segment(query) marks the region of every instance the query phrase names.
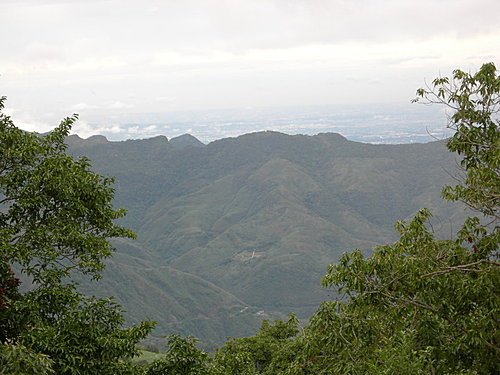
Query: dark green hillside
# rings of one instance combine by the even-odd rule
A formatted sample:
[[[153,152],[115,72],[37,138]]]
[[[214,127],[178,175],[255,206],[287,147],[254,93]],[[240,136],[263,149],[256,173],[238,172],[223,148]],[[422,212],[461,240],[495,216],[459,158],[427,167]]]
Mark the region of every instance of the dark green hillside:
[[[120,250],[107,264],[103,277],[98,283],[82,282],[81,290],[87,294],[96,294],[103,297],[113,295],[120,304],[126,307],[131,322],[140,321],[140,317],[149,317],[158,319],[157,336],[166,332],[188,333],[207,338],[205,345],[212,347],[217,343],[223,342],[228,335],[244,336],[250,334],[253,328],[259,324],[260,320],[255,309],[217,286],[198,277],[162,264],[158,259],[134,244],[126,241],[120,241],[113,244]],[[161,346],[164,340],[158,340]]]
[[[204,340],[219,342],[227,335],[245,334],[255,328],[262,314],[297,312],[301,318],[308,316],[325,297],[325,291],[320,288],[319,281],[325,270],[325,265],[336,261],[345,250],[354,248],[367,249],[396,239],[393,224],[396,220],[409,217],[424,205],[436,214],[435,229],[449,236],[450,222],[464,216],[463,209],[440,200],[440,188],[452,178],[445,173],[455,169],[454,158],[440,142],[408,145],[375,145],[352,142],[337,134],[302,135],[292,136],[274,132],[262,132],[216,141],[204,146],[188,135],[169,141],[165,137],[121,142],[109,142],[93,138],[86,140],[69,137],[72,153],[88,156],[99,173],[116,176],[116,204],[129,209],[125,223],[137,231],[139,240],[132,249],[130,244],[117,243],[118,253],[106,271],[104,294],[116,295],[134,321],[146,316],[158,321],[162,332],[173,330],[194,334]],[[232,318],[243,309],[246,317]],[[446,222],[441,223],[438,217],[446,217]]]
[[[95,162],[94,169],[104,174],[115,176],[117,193],[116,202],[117,206],[127,207],[129,215],[123,220],[125,224],[135,229],[141,225],[145,211],[161,197],[176,190],[186,177],[185,171],[192,154],[196,154],[197,147],[185,147],[182,142],[177,144],[169,142],[166,137],[162,136],[143,140],[130,140],[122,142],[95,142],[94,137],[84,140],[72,134],[67,140],[71,152],[75,155],[85,155]]]

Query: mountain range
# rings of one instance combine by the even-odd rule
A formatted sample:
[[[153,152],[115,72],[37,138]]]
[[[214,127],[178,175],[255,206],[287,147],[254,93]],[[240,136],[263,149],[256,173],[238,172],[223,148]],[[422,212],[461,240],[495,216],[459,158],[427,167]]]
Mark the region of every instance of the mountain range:
[[[128,215],[121,223],[137,231],[137,241],[119,240],[112,242],[117,250],[99,283],[81,280],[81,289],[87,293],[102,296],[112,295],[123,305],[130,323],[148,318],[158,321],[157,336],[175,332],[197,336],[209,348],[221,343],[228,337],[253,334],[263,318],[281,317],[293,311],[301,318],[309,318],[321,301],[335,297],[335,291],[320,288],[320,280],[330,263],[337,261],[343,252],[358,248],[368,253],[375,246],[394,241],[397,237],[394,227],[395,221],[410,218],[419,208],[428,207],[434,214],[433,229],[446,238],[465,215],[463,207],[440,199],[441,186],[455,182],[456,157],[448,152],[441,141],[422,144],[376,145],[350,141],[336,133],[324,133],[312,136],[286,134],[267,131],[218,140],[205,145],[189,134],[168,140],[164,135],[148,139],[111,142],[101,135],[83,139],[73,135],[67,138],[70,154],[89,157],[96,172],[115,177],[115,205],[128,209]]]

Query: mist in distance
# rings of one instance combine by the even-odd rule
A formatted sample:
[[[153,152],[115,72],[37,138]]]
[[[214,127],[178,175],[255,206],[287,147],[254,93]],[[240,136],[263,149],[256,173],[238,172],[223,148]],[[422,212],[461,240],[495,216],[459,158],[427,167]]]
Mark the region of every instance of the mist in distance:
[[[473,72],[486,62],[498,62],[500,58],[500,2],[493,0],[394,1],[296,0],[173,1],[151,0],[144,2],[125,0],[2,0],[0,4],[0,44],[3,48],[0,63],[0,94],[8,97],[6,111],[18,126],[28,131],[47,132],[66,116],[77,113],[81,116],[73,131],[84,137],[100,133],[112,139],[141,138],[162,134],[170,137],[189,132],[206,142],[251,131],[268,130],[309,134],[328,131],[338,132],[352,139],[373,142],[417,142],[440,137],[446,116],[435,116],[434,110],[409,107],[417,89],[441,74],[449,75],[455,68]]]
[[[74,133],[84,138],[98,134],[103,135],[112,141],[147,138],[162,135],[172,138],[186,133],[194,136],[205,144],[221,138],[234,137],[247,133],[263,131],[276,131],[292,135],[297,134],[311,135],[328,132],[338,133],[353,141],[387,144],[412,143],[420,143],[443,139],[449,136],[451,132],[447,128],[447,114],[442,108],[425,106],[414,104],[382,104],[384,105],[304,106],[265,108],[255,108],[197,111],[185,111],[165,113],[159,112],[117,116],[109,120],[108,125],[101,125],[97,122],[81,123],[76,125]]]

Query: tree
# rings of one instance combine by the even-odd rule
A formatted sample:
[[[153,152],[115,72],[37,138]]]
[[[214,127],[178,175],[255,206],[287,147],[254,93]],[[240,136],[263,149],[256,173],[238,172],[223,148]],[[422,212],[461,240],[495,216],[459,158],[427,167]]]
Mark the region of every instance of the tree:
[[[257,335],[251,337],[230,339],[217,352],[214,358],[214,367],[217,371],[213,374],[229,375],[238,374],[244,375],[257,374],[275,374],[282,370],[289,362],[296,352],[296,348],[294,344],[294,338],[299,333],[298,324],[298,319],[294,314],[290,314],[288,321],[277,320],[271,323],[266,320],[263,321],[260,329]]]
[[[114,210],[112,204],[114,192],[112,187],[113,179],[100,176],[91,171],[89,160],[85,158],[75,160],[67,154],[64,140],[77,116],[67,118],[55,129],[45,136],[24,132],[16,127],[8,116],[0,113],[0,189],[2,210],[0,216],[0,228],[2,236],[2,255],[10,261],[19,263],[34,282],[43,285],[50,283],[57,283],[76,269],[97,278],[104,266],[103,261],[113,253],[108,237],[134,237],[133,232],[115,224],[114,220],[124,216],[125,210]],[[5,97],[0,99],[0,111],[4,106]]]
[[[208,354],[196,347],[197,340],[192,337],[183,338],[177,335],[172,335],[167,337],[167,341],[168,349],[163,358],[155,361],[147,368],[146,375],[209,375],[211,371]]]
[[[3,361],[17,356],[4,356],[5,353],[40,353],[48,356],[54,370],[60,374],[86,373],[113,374],[133,371],[132,367],[124,360],[136,354],[135,344],[152,330],[153,323],[145,322],[127,329],[122,328],[123,319],[121,309],[113,301],[88,298],[77,292],[71,276],[76,271],[98,279],[104,266],[104,260],[113,253],[108,239],[112,237],[134,237],[133,232],[113,222],[125,214],[125,210],[115,210],[112,205],[114,193],[112,178],[103,177],[91,171],[89,160],[85,158],[75,159],[66,154],[65,138],[77,116],[66,118],[56,129],[44,136],[23,131],[16,127],[9,116],[2,113],[6,97],[0,99],[0,283],[0,333]],[[32,279],[34,288],[25,294],[18,292],[18,282],[12,272],[12,265],[20,268],[24,274]]]
[[[311,321],[307,333],[312,339],[310,349],[302,363],[320,369],[326,373],[389,373],[414,374],[445,373],[471,373],[484,374],[495,373],[498,369],[498,322],[496,318],[500,312],[497,292],[500,285],[500,272],[496,261],[481,257],[456,240],[437,240],[425,225],[430,215],[429,211],[424,209],[419,212],[411,222],[399,222],[397,226],[402,238],[397,243],[377,248],[371,256],[366,259],[359,250],[345,254],[337,265],[331,265],[323,281],[324,287],[337,286],[346,297],[346,301],[324,302]]]
[[[445,187],[443,191],[444,197],[451,200],[461,200],[475,210],[499,220],[500,192],[500,134],[499,130],[500,121],[499,117],[500,105],[500,77],[494,64],[488,63],[482,66],[477,73],[473,74],[458,70],[454,71],[452,77],[440,77],[435,79],[430,87],[417,89],[417,97],[414,101],[423,101],[428,104],[439,104],[447,106],[454,112],[449,121],[449,128],[453,129],[454,133],[447,143],[448,149],[462,156],[460,164],[465,175],[459,179],[460,184],[452,187]]]

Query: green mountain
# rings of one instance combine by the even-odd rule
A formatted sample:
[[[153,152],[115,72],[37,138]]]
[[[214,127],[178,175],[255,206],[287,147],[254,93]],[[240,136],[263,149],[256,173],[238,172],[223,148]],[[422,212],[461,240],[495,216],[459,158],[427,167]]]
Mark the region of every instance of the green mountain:
[[[440,191],[443,184],[450,183],[457,163],[441,142],[403,145],[375,145],[352,142],[337,134],[299,135],[292,136],[274,132],[261,132],[216,141],[205,145],[188,135],[169,140],[165,137],[109,143],[104,137],[92,137],[86,140],[73,136],[67,138],[72,154],[88,156],[97,172],[116,177],[116,205],[129,211],[124,223],[138,232],[137,242],[116,242],[117,254],[110,262],[100,284],[84,283],[83,288],[90,293],[115,296],[124,306],[131,321],[149,318],[159,321],[158,335],[174,331],[197,336],[209,345],[220,343],[227,336],[238,336],[254,333],[262,317],[275,317],[292,311],[305,318],[315,310],[319,302],[328,298],[328,293],[318,286],[328,264],[336,261],[343,252],[355,248],[366,249],[395,240],[394,221],[409,217],[422,207],[429,207],[436,216],[434,229],[449,237],[454,223],[464,216],[463,208],[440,200]]]

